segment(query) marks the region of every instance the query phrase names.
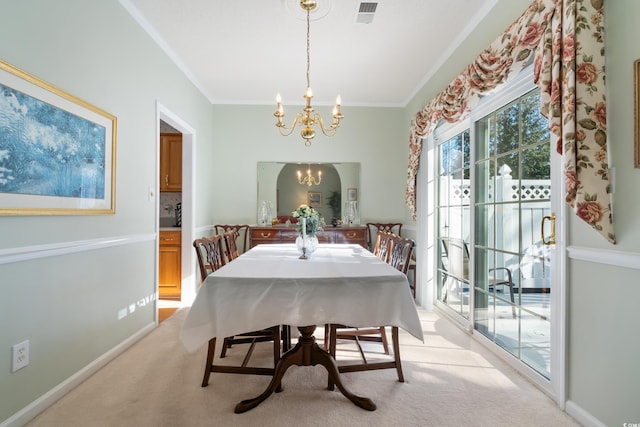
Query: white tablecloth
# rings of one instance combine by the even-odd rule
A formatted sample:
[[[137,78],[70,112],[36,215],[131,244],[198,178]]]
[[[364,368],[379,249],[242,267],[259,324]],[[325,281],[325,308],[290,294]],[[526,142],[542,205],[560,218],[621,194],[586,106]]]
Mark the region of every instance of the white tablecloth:
[[[406,276],[358,245],[323,244],[306,260],[301,260],[294,244],[258,245],[209,276],[202,285],[184,323],[180,337],[187,351],[195,351],[214,337],[224,337],[277,325],[305,326],[332,323],[361,327],[380,326],[398,326],[422,341],[423,332]]]

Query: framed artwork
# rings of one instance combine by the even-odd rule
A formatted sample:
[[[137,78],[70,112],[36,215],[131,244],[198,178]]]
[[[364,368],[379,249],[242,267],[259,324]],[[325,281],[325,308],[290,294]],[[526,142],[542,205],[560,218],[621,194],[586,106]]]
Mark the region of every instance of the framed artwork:
[[[357,201],[357,188],[348,188],[347,193],[347,200],[350,201]]]
[[[634,147],[634,164],[635,168],[640,168],[640,58],[634,62],[634,93],[635,97],[634,102],[634,132],[635,136]]]
[[[307,192],[307,205],[313,208],[318,208],[322,207],[322,193],[320,192]]]
[[[116,117],[0,60],[0,215],[87,215],[115,213],[115,189]]]

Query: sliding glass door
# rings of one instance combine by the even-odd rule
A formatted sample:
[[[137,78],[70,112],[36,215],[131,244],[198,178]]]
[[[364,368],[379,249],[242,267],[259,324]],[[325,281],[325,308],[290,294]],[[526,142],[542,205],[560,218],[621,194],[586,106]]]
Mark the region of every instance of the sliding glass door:
[[[438,270],[438,299],[447,305],[458,314],[468,320],[470,311],[468,260],[447,252],[450,248],[448,242],[454,240],[469,240],[471,227],[470,206],[471,197],[470,174],[470,133],[468,128],[458,133],[454,131],[454,135],[448,138],[438,145],[439,172],[438,179],[438,226],[439,234],[437,246],[440,252]]]
[[[489,340],[502,348],[548,380],[551,376],[551,249],[542,241],[543,223],[552,219],[551,204],[552,199],[550,138],[547,121],[540,113],[538,88],[513,95],[508,101],[464,123],[443,126],[434,133],[435,162],[437,170],[435,207],[437,230],[435,238],[437,298],[439,305],[452,312]]]
[[[541,239],[543,219],[551,214],[551,189],[550,144],[547,120],[540,114],[539,93],[537,89],[526,94],[476,122],[474,206],[475,218],[473,253],[475,278],[474,295],[474,328],[546,377],[550,378],[550,259],[548,247]]]

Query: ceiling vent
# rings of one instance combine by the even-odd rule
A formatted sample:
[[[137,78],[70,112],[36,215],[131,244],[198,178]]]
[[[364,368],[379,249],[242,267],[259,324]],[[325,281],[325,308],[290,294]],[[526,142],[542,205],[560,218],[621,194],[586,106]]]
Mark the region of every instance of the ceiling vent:
[[[368,24],[372,22],[380,0],[376,1],[362,1],[358,3],[358,7],[356,17],[356,23],[361,23]]]

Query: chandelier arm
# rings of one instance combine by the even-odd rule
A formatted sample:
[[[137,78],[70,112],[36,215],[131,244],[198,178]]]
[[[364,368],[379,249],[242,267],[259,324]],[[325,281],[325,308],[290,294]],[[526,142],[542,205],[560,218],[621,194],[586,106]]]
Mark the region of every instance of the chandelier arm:
[[[338,125],[339,127],[339,122],[334,121],[330,127],[328,129],[325,125],[321,115],[315,113],[314,117],[314,121],[318,123],[321,130],[325,136],[331,137],[335,136]]]
[[[279,122],[277,126],[281,135],[284,136],[288,136],[292,134],[301,118],[301,114],[299,112],[295,117],[293,123],[292,122],[291,127],[287,128],[284,124],[285,123]]]

